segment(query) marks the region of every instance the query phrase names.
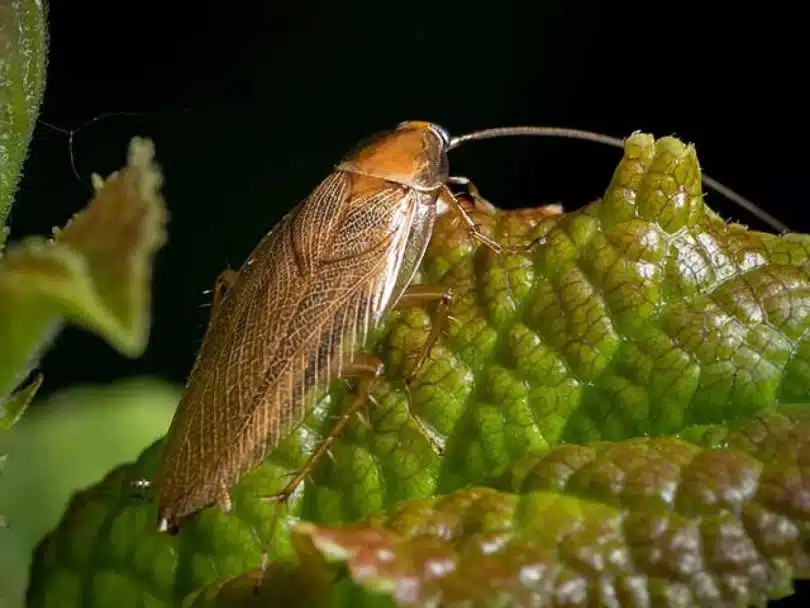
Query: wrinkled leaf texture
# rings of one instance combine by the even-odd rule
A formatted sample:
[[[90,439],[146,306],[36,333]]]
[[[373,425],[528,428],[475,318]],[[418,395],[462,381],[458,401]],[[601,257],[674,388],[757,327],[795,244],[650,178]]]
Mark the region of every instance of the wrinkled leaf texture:
[[[33,561],[29,606],[107,605],[117,597],[148,606],[253,602],[254,573],[265,547],[274,560],[264,583],[289,605],[406,605],[485,596],[497,605],[533,600],[539,605],[583,605],[597,597],[611,605],[744,605],[787,593],[791,579],[806,575],[808,488],[805,482],[807,424],[802,409],[780,406],[810,399],[807,328],[810,323],[807,235],[766,235],[721,220],[703,201],[696,152],[676,139],[637,134],[628,139],[624,156],[603,199],[565,215],[542,208],[474,215],[491,237],[512,245],[543,236],[546,242],[525,253],[497,255],[475,243],[455,216],[447,214],[438,223],[417,280],[454,286],[453,318],[407,396],[401,374],[430,331],[433,310],[396,311],[374,335],[373,348],[387,368],[365,415],[356,417],[287,508],[280,531],[268,540],[274,507],[259,499],[278,490],[333,424],[349,389],[337,381],[299,429],[233,489],[234,512],[206,509],[173,539],[157,533],[153,502],[132,496],[131,481],[153,474],[161,443],[74,499],[60,526],[42,542]],[[408,414],[408,403],[445,447],[438,458]],[[771,420],[783,425],[758,440],[754,429],[771,427]]]

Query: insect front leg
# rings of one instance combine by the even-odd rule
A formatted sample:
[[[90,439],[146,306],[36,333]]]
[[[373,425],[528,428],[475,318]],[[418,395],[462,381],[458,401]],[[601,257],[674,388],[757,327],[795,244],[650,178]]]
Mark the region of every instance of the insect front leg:
[[[536,245],[545,241],[545,237],[539,237],[524,245],[518,246],[505,246],[492,239],[483,233],[475,223],[469,214],[450,189],[445,186],[440,194],[440,198],[446,202],[450,208],[456,211],[465,223],[472,236],[482,244],[497,254],[504,252],[515,253],[525,252],[531,249]],[[494,213],[494,206],[480,196],[476,187],[467,178],[457,177],[448,179],[448,183],[456,183],[466,186],[477,207],[482,207],[489,213]]]
[[[497,210],[495,206],[482,196],[480,192],[473,182],[468,178],[461,176],[450,176],[446,182],[456,185],[460,185],[465,187],[476,208],[480,211],[490,214],[495,214]]]

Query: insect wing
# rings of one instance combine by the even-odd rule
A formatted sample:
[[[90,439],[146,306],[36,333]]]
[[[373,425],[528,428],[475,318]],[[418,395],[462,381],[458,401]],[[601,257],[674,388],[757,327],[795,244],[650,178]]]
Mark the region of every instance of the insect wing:
[[[267,446],[273,447],[301,422],[307,411],[307,397],[340,373],[403,290],[416,268],[427,243],[435,209],[429,195],[376,179],[376,186],[353,190],[353,179],[369,180],[338,171],[331,175],[257,246],[224,300],[208,332],[172,425],[162,467],[156,479],[164,503],[173,503],[178,515],[197,510],[214,501],[223,488],[229,488],[241,473],[255,466],[264,456]]]

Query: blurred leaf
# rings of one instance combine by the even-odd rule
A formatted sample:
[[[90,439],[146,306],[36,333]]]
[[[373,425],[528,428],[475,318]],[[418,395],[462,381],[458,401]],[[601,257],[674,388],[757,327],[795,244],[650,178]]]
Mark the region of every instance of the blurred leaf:
[[[162,446],[155,444],[133,465],[119,468],[92,490],[77,496],[57,529],[39,547],[32,567],[29,606],[107,604],[122,596],[153,605],[176,605],[204,586],[256,569],[265,548],[273,559],[297,556],[290,529],[301,520],[322,524],[361,521],[376,513],[391,513],[401,501],[426,499],[433,510],[437,497],[532,469],[524,462],[569,443],[583,445],[576,454],[602,454],[594,442],[611,441],[664,467],[682,467],[681,461],[668,462],[656,447],[671,444],[623,444],[625,440],[715,431],[719,426],[753,419],[765,409],[786,402],[810,402],[810,322],[809,236],[773,236],[726,224],[704,205],[695,150],[674,139],[637,134],[628,139],[624,156],[603,199],[575,212],[559,215],[545,209],[473,214],[484,231],[504,244],[546,237],[546,243],[525,254],[496,255],[474,242],[454,213],[439,218],[417,281],[453,286],[455,294],[450,322],[408,394],[402,378],[403,365],[414,357],[431,329],[431,310],[395,311],[376,332],[371,346],[387,366],[364,421],[356,417],[286,508],[278,534],[269,539],[275,508],[259,498],[280,490],[290,472],[301,466],[342,410],[348,388],[337,381],[298,430],[232,490],[233,512],[226,515],[214,507],[204,511],[173,538],[157,533],[154,505],[136,504],[126,489],[132,480],[153,475]],[[500,490],[515,510],[542,495],[565,509],[540,511],[567,525],[588,506],[615,519],[621,505],[602,505],[611,497],[597,492],[595,505],[568,486],[530,491],[521,499],[509,488]],[[437,457],[408,414],[411,408],[445,446],[443,458]],[[754,597],[772,587],[752,577],[740,584]],[[658,493],[655,477],[640,477],[638,492]],[[726,469],[698,469],[722,482]],[[283,576],[293,594],[297,577]],[[708,515],[721,518],[720,502]],[[794,483],[787,476],[773,483]]]
[[[41,374],[15,394],[8,395],[30,371],[65,321],[71,321],[100,335],[126,355],[138,356],[146,346],[150,321],[151,259],[165,240],[166,211],[158,190],[162,178],[152,162],[153,151],[151,142],[135,139],[131,143],[128,166],[104,182],[94,175],[96,190],[94,200],[50,240],[32,236],[12,244],[0,259],[0,370],[0,432],[16,422],[42,382]],[[0,585],[0,596],[19,588],[20,572],[8,585]],[[43,504],[43,494],[32,498],[31,503]],[[4,478],[3,493],[9,492],[9,480]],[[1,572],[15,572],[12,567],[0,568]],[[75,466],[74,454],[65,460]],[[25,463],[25,471],[31,471],[31,461]],[[14,514],[0,509],[10,519]],[[9,534],[6,530],[3,541],[8,542]],[[37,520],[36,516],[29,514],[26,519]],[[41,535],[48,528],[41,528],[36,531]]]
[[[0,249],[5,237],[4,229],[18,182],[22,166],[37,116],[45,85],[45,73],[47,42],[45,6],[41,0],[0,0],[0,236]]]
[[[7,455],[0,453],[0,475],[2,475],[7,459]],[[0,528],[6,528],[6,521],[4,516],[0,513]]]
[[[0,452],[9,455],[7,470],[0,474],[0,512],[6,517],[8,528],[0,531],[0,607],[9,608],[22,606],[31,554],[39,539],[56,525],[72,494],[92,483],[112,467],[132,459],[147,445],[165,433],[180,394],[180,388],[155,379],[135,378],[103,386],[76,386],[41,398],[10,432],[0,434]]]
[[[39,237],[29,237],[17,243],[12,243],[0,261],[0,376],[0,397],[4,398],[30,371],[65,321],[70,321],[102,336],[122,353],[131,356],[139,356],[147,344],[150,319],[150,285],[152,257],[165,240],[166,211],[159,191],[161,176],[153,161],[153,147],[150,141],[135,139],[131,143],[127,166],[104,181],[95,176],[96,193],[93,201],[50,240]]]
[[[257,606],[325,606],[338,604],[339,592],[332,586],[337,577],[326,568],[321,568],[304,570],[296,564],[284,561],[270,563],[267,570],[263,572],[258,571],[205,587],[187,599],[183,604],[188,608],[212,606],[226,606],[230,608]],[[346,591],[352,592],[351,587],[345,586]]]

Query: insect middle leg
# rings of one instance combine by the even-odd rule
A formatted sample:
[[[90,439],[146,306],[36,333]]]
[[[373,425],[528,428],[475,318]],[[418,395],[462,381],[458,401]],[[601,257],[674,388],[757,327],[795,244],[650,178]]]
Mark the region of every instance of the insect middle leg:
[[[410,385],[418,374],[436,342],[445,324],[448,319],[454,295],[452,288],[448,286],[438,285],[411,285],[403,293],[396,305],[395,309],[403,309],[417,307],[422,307],[426,304],[437,302],[436,315],[427,338],[421,347],[414,363],[405,376],[406,387]]]
[[[285,487],[278,493],[266,499],[282,502],[287,501],[300,484],[312,473],[318,462],[329,450],[334,442],[341,434],[352,417],[367,403],[374,381],[381,376],[384,370],[384,363],[372,355],[362,352],[355,356],[354,361],[345,367],[342,374],[343,379],[355,378],[359,380],[353,400],[343,411],[336,422],[302,468],[297,471]],[[405,378],[406,385],[411,383],[421,368],[435,343],[448,316],[453,296],[452,289],[444,286],[430,285],[412,285],[407,288],[397,303],[396,308],[405,308],[421,306],[434,301],[439,301],[437,315],[427,339],[421,348],[415,363]],[[421,433],[425,435],[435,450],[435,441],[418,416],[411,410],[409,405],[409,415],[415,422]]]
[[[419,349],[416,359],[404,375],[405,386],[408,393],[408,404],[409,416],[415,423],[419,431],[428,442],[435,453],[440,457],[443,452],[443,448],[418,414],[413,410],[410,395],[410,387],[426,361],[442,330],[449,316],[454,296],[452,288],[448,286],[428,284],[424,285],[410,285],[403,293],[395,306],[396,310],[417,307],[422,307],[433,302],[437,302],[436,314],[429,333],[425,341]]]
[[[335,440],[342,434],[352,417],[364,407],[369,399],[374,382],[381,376],[384,370],[384,363],[369,353],[360,353],[343,371],[342,378],[357,378],[359,381],[352,401],[343,411],[328,433],[305,463],[279,492],[261,500],[278,503],[269,538],[274,538],[284,505],[295,492],[302,482],[314,471],[322,457],[328,453]],[[453,298],[452,288],[439,285],[411,285],[404,292],[394,308],[400,309],[423,306],[433,302],[438,302],[436,317],[426,341],[420,348],[416,361],[405,376],[406,387],[411,383],[422,367],[448,318]],[[434,451],[441,456],[442,450],[419,417],[411,410],[410,399],[408,405],[410,418],[415,422],[419,431],[428,441]],[[268,553],[264,553],[259,572],[264,572],[268,563]]]

